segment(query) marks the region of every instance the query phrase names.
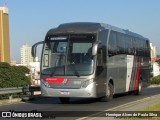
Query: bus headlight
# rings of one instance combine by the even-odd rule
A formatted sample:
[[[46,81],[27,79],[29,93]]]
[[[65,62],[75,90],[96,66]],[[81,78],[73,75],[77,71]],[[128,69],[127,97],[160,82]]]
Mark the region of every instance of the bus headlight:
[[[82,83],[82,88],[86,88],[89,84],[93,83],[93,79],[89,79],[91,80],[87,80]]]

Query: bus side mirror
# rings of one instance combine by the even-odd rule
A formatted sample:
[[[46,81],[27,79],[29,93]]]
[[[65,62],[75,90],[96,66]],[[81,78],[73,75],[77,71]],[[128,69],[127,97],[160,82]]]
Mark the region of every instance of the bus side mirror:
[[[43,44],[44,42],[45,41],[41,41],[39,42],[38,42],[32,46],[31,53],[33,58],[37,57],[36,56],[36,51],[37,47],[39,44]]]
[[[99,44],[93,44],[92,53],[93,56],[97,55],[98,45]]]

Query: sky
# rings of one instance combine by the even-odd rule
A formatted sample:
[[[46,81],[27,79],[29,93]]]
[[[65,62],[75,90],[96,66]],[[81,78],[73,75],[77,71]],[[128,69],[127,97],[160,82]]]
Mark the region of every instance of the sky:
[[[71,22],[95,22],[106,23],[120,28],[127,29],[131,31],[139,34],[150,39],[150,40],[157,48],[157,54],[160,54],[160,0],[4,0],[0,0],[0,6],[3,6],[6,1],[8,5],[9,11],[9,22],[10,38],[11,56],[11,60],[15,60],[20,63],[20,49],[24,43],[28,43],[31,47],[35,43],[43,40],[48,30],[52,28],[57,27],[59,24]]]

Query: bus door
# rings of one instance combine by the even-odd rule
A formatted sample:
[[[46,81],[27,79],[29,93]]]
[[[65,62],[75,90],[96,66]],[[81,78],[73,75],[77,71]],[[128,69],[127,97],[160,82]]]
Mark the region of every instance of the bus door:
[[[96,72],[96,76],[97,90],[97,95],[100,96],[104,96],[105,94],[106,86],[105,82],[106,84],[106,78],[107,74],[106,76],[107,71],[105,70],[107,70],[105,66],[104,65],[104,50],[103,52],[102,48],[100,48],[98,49],[97,60]]]

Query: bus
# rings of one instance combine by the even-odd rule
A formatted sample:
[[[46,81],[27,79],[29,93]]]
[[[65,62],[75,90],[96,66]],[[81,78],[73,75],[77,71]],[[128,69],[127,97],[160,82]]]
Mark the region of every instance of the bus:
[[[41,70],[40,74],[41,88],[41,95],[49,97],[58,97],[61,103],[69,103],[70,98],[74,97],[83,98],[99,98],[103,101],[108,101],[113,99],[113,95],[126,92],[132,92],[137,95],[141,93],[142,89],[142,83],[150,81],[150,44],[149,40],[141,35],[107,24],[102,23],[82,22],[76,22],[74,23],[67,23],[59,25],[57,28],[50,29],[47,33],[44,41],[38,42],[32,46],[32,56],[36,58],[36,50],[38,45],[43,44],[42,52],[41,57]]]

